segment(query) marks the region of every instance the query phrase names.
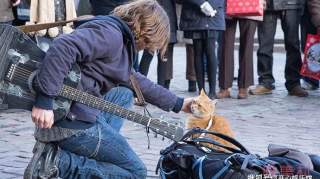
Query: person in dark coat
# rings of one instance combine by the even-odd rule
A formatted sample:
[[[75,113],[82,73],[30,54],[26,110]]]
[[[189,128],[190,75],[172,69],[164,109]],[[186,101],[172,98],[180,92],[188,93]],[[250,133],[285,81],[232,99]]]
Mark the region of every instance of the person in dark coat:
[[[313,9],[314,7],[308,7],[308,6],[310,3],[306,3],[305,6],[304,13],[301,19],[301,49],[302,53],[304,52],[307,35],[308,34],[317,34],[317,29],[315,25],[316,24],[317,24],[317,21],[314,23],[311,22],[312,18],[309,11],[310,11],[310,8]],[[303,77],[303,80],[301,85],[303,89],[310,90],[315,90],[319,89],[319,80],[314,79],[307,77]],[[318,7],[318,12],[320,9],[320,7]],[[312,5],[313,1],[311,1],[311,3]],[[314,14],[313,17],[315,16]]]
[[[37,94],[31,117],[36,126],[35,134],[36,142],[33,156],[24,173],[24,179],[45,178],[117,178],[146,179],[146,169],[143,163],[129,145],[126,140],[119,132],[123,122],[123,116],[131,117],[132,120],[142,120],[139,115],[122,111],[118,117],[113,113],[103,112],[77,102],[73,103],[67,117],[58,121],[54,121],[53,100],[58,94],[63,85],[63,80],[73,64],[77,63],[81,70],[81,78],[78,88],[83,91],[117,105],[127,108],[132,105],[133,99],[132,85],[129,80],[131,76],[135,77],[147,102],[151,103],[166,111],[178,112],[183,111],[190,113],[190,106],[193,99],[189,98],[184,99],[177,96],[168,90],[156,84],[132,69],[135,54],[138,50],[145,49],[152,51],[158,51],[163,56],[167,47],[170,35],[169,26],[169,20],[165,12],[155,0],[137,0],[130,3],[116,7],[112,16],[99,16],[80,25],[72,34],[62,35],[55,39],[44,57],[42,65],[33,82]],[[102,108],[115,109],[112,105],[106,105]],[[98,104],[100,100],[91,102]]]
[[[167,14],[169,18],[170,24],[170,39],[166,54],[162,60],[158,54],[157,78],[157,83],[162,86],[168,89],[169,89],[171,79],[173,78],[173,51],[174,45],[177,41],[177,24],[176,5],[174,0],[158,0],[158,3],[163,7]],[[144,75],[147,76],[149,69],[153,56],[153,54],[152,54],[146,50],[144,50],[140,63],[139,68],[139,72]]]
[[[92,8],[92,14],[95,15],[107,15],[111,13],[114,9],[114,8],[118,6],[126,3],[130,1],[128,0],[90,0],[90,1]]]
[[[275,88],[275,80],[272,73],[273,63],[273,53],[274,39],[278,17],[281,21],[281,25],[284,33],[284,38],[286,53],[285,78],[285,85],[289,95],[293,96],[304,97],[308,96],[308,92],[301,88],[300,79],[301,79],[300,70],[302,63],[300,51],[299,30],[300,19],[303,11],[305,0],[275,0],[271,1],[267,1],[267,6],[264,15],[263,22],[258,25],[258,32],[259,48],[257,52],[258,66],[259,84],[248,92],[253,95],[271,94],[273,89]]]
[[[199,92],[201,89],[205,89],[204,56],[206,56],[207,62],[207,70],[209,85],[209,92],[208,94],[210,98],[216,98],[216,83],[217,65],[217,61],[215,53],[215,45],[216,31],[220,31],[225,30],[225,16],[224,14],[225,4],[224,0],[184,0],[182,3],[182,8],[180,24],[180,28],[184,33],[185,38],[193,39],[194,53],[194,58],[196,75]]]

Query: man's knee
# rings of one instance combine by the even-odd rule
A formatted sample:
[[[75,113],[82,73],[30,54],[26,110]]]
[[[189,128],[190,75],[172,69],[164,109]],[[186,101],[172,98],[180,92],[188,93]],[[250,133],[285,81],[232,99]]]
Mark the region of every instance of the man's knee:
[[[123,87],[115,87],[110,90],[105,97],[105,100],[115,103],[119,105],[124,106],[131,105],[133,101],[133,92],[129,88]]]

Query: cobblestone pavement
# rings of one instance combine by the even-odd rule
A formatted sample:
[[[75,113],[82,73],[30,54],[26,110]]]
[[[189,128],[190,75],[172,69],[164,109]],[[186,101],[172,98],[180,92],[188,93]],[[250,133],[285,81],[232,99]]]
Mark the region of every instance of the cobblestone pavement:
[[[320,112],[319,108],[320,104],[320,90],[312,92],[308,98],[289,97],[284,87],[284,62],[285,56],[283,53],[275,54],[274,71],[276,80],[276,89],[272,95],[260,96],[251,96],[246,100],[239,100],[235,99],[237,92],[236,84],[232,91],[232,99],[219,100],[217,107],[217,113],[223,115],[229,119],[238,140],[252,152],[265,156],[267,152],[266,148],[269,143],[274,143],[281,144],[296,148],[307,152],[320,154],[320,141],[318,140],[320,135]],[[11,110],[0,113],[0,179],[15,178],[22,178],[23,172],[29,160],[32,155],[31,151],[34,143],[33,134],[33,125],[30,118],[30,112]],[[167,140],[162,141],[162,137],[154,138],[150,134],[150,143],[151,148],[147,150],[147,138],[143,127],[130,122],[126,122],[122,132],[132,146],[145,163],[148,169],[148,178],[157,178],[154,172],[159,155],[159,151],[171,143]],[[176,47],[174,57],[174,79],[170,88],[179,95],[186,97],[196,95],[196,93],[189,93],[186,91],[187,87],[187,82],[185,79],[185,50],[181,47]],[[149,110],[155,118],[164,115],[164,118],[173,122],[183,123],[187,116],[183,114],[166,113],[150,105]],[[150,78],[155,81],[156,79],[156,60],[151,64]],[[135,106],[135,110],[143,112],[141,108]]]

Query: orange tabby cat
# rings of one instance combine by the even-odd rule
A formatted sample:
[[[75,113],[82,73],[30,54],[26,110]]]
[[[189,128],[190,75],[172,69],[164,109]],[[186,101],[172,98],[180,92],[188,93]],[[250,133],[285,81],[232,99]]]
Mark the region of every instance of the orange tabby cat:
[[[231,137],[234,137],[234,133],[231,129],[229,122],[223,117],[215,114],[215,105],[217,101],[218,100],[212,100],[207,96],[203,90],[201,90],[200,95],[192,102],[191,107],[192,116],[189,117],[186,126],[188,129],[198,127],[203,129],[207,129],[208,131],[212,131],[224,134]],[[213,138],[216,141],[220,143],[229,147],[234,147],[233,145],[226,141],[220,138],[213,136],[209,134],[208,136]],[[208,145],[211,147],[216,148],[214,149],[219,149],[219,147]]]

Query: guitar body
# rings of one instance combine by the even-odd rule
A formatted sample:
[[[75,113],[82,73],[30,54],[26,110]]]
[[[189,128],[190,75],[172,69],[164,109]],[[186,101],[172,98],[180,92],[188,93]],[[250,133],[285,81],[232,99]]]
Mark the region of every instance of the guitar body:
[[[35,92],[32,86],[32,82],[42,63],[41,63],[46,53],[40,49],[28,36],[13,26],[7,25],[0,25],[0,95],[4,103],[8,104],[8,108],[31,110],[35,101]],[[70,108],[71,100],[57,96],[54,101],[54,111],[55,121],[65,118]],[[75,64],[64,81],[64,84],[72,87],[77,88],[80,78],[80,68]]]

